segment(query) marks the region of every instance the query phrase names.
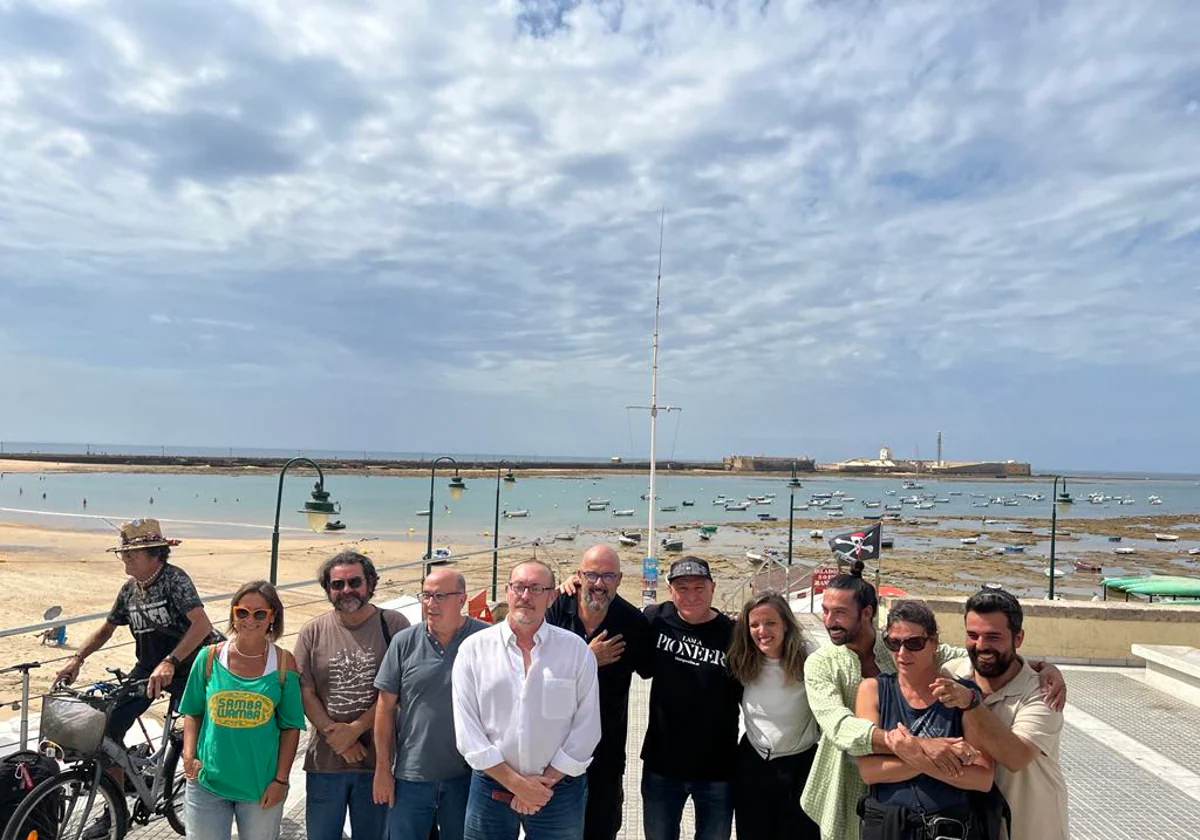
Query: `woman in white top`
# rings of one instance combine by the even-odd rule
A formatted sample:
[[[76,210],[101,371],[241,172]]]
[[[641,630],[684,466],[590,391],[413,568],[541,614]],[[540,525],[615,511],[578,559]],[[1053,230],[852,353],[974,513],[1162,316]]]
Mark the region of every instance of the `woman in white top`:
[[[745,731],[739,745],[737,770],[734,776],[733,793],[737,837],[760,840],[820,840],[819,827],[800,808],[800,798],[815,755],[820,731],[807,702],[803,674],[806,647],[799,627],[784,598],[770,591],[744,604],[727,657],[730,670],[745,688],[741,705]]]

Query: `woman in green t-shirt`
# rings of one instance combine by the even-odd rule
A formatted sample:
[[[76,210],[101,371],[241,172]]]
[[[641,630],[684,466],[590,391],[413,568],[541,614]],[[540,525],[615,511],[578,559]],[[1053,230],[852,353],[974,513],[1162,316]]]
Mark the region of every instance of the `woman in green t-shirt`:
[[[185,803],[185,819],[189,840],[229,840],[235,818],[241,840],[274,840],[279,837],[283,805],[304,719],[299,682],[292,654],[273,644],[284,632],[284,608],[274,587],[264,580],[244,584],[232,598],[228,641],[203,649],[194,661],[178,711],[184,716],[183,768],[188,781]]]

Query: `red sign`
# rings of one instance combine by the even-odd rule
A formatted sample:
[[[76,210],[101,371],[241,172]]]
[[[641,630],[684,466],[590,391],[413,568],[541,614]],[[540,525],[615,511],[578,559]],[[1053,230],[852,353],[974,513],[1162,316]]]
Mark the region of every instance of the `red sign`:
[[[818,567],[813,569],[812,574],[812,590],[814,594],[823,591],[827,584],[839,573],[837,567]]]

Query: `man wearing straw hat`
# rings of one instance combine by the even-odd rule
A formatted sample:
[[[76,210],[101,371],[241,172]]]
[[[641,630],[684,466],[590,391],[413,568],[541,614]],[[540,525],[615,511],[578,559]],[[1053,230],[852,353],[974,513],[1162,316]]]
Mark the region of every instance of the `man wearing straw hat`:
[[[120,556],[129,579],[122,587],[105,622],[91,634],[55,677],[55,684],[73,682],[87,657],[105,645],[118,626],[129,626],[135,641],[136,663],[129,676],[135,680],[148,679],[146,696],[128,698],[114,708],[110,716],[108,735],[120,743],[138,716],[148,708],[152,700],[165,690],[174,697],[181,694],[189,673],[191,661],[197,649],[215,633],[195,587],[187,573],[168,562],[171,547],[181,541],[163,538],[159,521],[152,519],[137,519],[120,525],[121,544],[107,550]]]

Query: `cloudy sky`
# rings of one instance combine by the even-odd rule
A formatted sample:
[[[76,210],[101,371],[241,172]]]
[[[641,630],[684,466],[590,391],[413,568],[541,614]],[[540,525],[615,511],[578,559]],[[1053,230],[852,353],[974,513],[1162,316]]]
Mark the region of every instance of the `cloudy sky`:
[[[660,401],[685,408],[660,422],[661,450],[686,458],[735,452],[810,453],[824,460],[869,454],[885,443],[902,455],[931,455],[940,429],[950,458],[1017,458],[1052,467],[1200,471],[1200,49],[1200,5],[1192,0],[941,0],[934,2],[847,0],[394,0],[0,1],[0,440],[552,454],[646,454],[646,417],[625,407],[647,402],[660,207],[666,207]]]

